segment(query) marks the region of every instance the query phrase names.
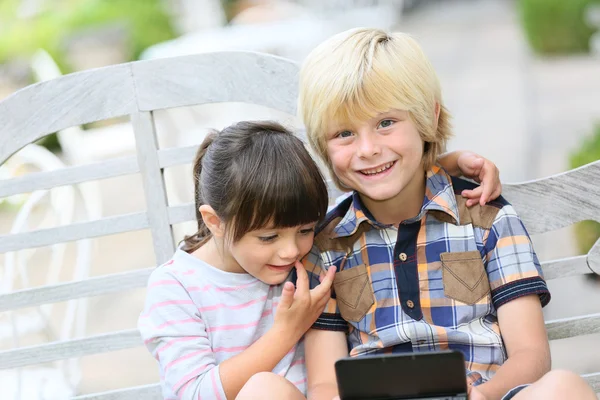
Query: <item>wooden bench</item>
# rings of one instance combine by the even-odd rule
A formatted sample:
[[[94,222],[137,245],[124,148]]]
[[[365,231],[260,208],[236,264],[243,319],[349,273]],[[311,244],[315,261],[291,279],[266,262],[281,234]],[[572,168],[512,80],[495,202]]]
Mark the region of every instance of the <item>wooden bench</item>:
[[[135,133],[137,156],[120,158],[0,181],[0,198],[22,193],[130,174],[141,173],[147,207],[146,211],[29,232],[0,236],[0,253],[4,253],[149,228],[152,236],[156,264],[164,263],[176,250],[172,225],[195,219],[194,204],[168,206],[163,174],[165,168],[192,162],[197,146],[158,149],[153,111],[176,107],[231,101],[258,104],[294,115],[296,111],[298,65],[290,61],[265,54],[238,52],[225,52],[136,62],[76,73],[24,88],[0,103],[0,165],[25,146],[63,128],[129,115]],[[600,221],[600,160],[584,167],[551,177],[521,184],[505,185],[504,195],[515,205],[531,234],[538,234],[567,226],[582,220]],[[0,295],[0,312],[131,290],[144,287],[152,268],[107,275],[50,286],[30,288]],[[64,341],[19,348],[0,352],[0,370],[18,368],[142,346],[138,330],[132,329]],[[600,272],[600,242],[596,242],[590,254],[542,263],[546,278],[551,279]],[[600,332],[600,313],[546,322],[550,339],[559,339]],[[159,384],[150,385],[76,397],[80,399],[161,399]],[[584,376],[596,391],[600,391],[600,372]]]

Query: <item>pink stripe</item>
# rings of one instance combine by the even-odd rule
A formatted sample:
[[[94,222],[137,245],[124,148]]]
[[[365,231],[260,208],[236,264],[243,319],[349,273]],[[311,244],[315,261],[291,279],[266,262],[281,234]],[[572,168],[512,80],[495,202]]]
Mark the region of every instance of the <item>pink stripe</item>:
[[[211,366],[209,365],[204,365],[200,367],[199,367],[183,377],[178,383],[174,385],[175,392],[178,392],[182,385],[189,381],[193,378],[198,376],[199,375],[205,370]]]
[[[166,350],[171,347],[175,344],[180,342],[189,341],[196,339],[196,337],[182,337],[180,338],[174,339],[169,341],[163,346],[157,349],[154,356],[157,358],[164,350]],[[153,338],[149,339],[148,339],[143,343],[147,344],[155,339]]]
[[[187,288],[187,292],[203,291],[207,291],[214,290],[220,292],[228,292],[235,291],[247,288],[257,284],[262,281],[257,280],[250,283],[238,286],[230,287],[219,287],[208,284],[203,286],[192,286]]]
[[[201,321],[197,319],[191,318],[189,319],[173,321],[168,321],[164,323],[157,326],[156,327],[157,329],[161,329],[168,326],[178,325],[192,323],[200,323]]]
[[[307,382],[307,378],[304,378],[304,379],[294,382],[291,383],[295,385],[296,386],[298,386],[299,385]]]
[[[216,310],[222,308],[226,308],[232,310],[237,310],[245,308],[250,306],[259,302],[265,301],[267,298],[266,294],[265,296],[261,297],[262,298],[255,299],[245,303],[236,305],[227,305],[222,303],[210,306],[204,307],[198,309],[199,312],[203,312]]]
[[[218,389],[217,383],[215,377],[215,372],[218,370],[214,369],[211,372],[211,377],[214,394],[216,395],[217,400],[221,400],[221,397],[220,392]]]
[[[300,359],[298,360],[297,360],[290,364],[290,368],[296,365],[301,365],[305,364],[305,360],[304,359]]]
[[[160,280],[162,281],[158,281],[154,282],[148,286],[149,288],[158,286],[173,285],[181,285],[179,281],[173,280]]]
[[[188,388],[192,382],[192,380],[189,380],[179,391],[179,393],[177,393],[178,397],[178,399],[182,398]]]
[[[251,323],[245,324],[241,324],[225,325],[208,328],[207,331],[208,332],[220,331],[229,330],[244,329],[256,326],[258,325],[259,321],[256,321]]]
[[[191,300],[169,300],[171,301],[167,301],[153,304],[148,310],[147,312],[141,315],[141,317],[145,318],[149,317],[150,312],[151,312],[157,308],[172,305],[192,305],[195,303]]]
[[[236,347],[221,347],[213,349],[213,352],[217,353],[220,352],[240,352],[245,350],[249,347],[247,346],[240,346]]]
[[[166,373],[168,369],[177,364],[188,359],[196,356],[200,354],[208,353],[211,351],[207,349],[203,349],[205,350],[201,350],[193,352],[188,353],[185,355],[176,359],[169,363],[164,367],[165,373]]]

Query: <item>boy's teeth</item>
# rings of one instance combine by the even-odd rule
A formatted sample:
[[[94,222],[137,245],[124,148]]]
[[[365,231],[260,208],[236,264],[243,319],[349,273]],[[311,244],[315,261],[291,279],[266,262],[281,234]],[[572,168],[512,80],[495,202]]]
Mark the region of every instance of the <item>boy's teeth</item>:
[[[380,167],[375,169],[365,170],[361,171],[363,174],[370,175],[376,174],[386,170],[392,166],[394,162],[390,162]]]

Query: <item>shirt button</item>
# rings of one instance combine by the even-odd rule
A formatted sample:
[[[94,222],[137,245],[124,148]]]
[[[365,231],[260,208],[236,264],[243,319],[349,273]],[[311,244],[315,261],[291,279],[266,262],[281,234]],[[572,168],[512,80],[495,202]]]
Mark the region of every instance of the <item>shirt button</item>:
[[[406,261],[407,260],[407,256],[406,253],[400,253],[399,255],[399,259],[402,261]]]
[[[415,308],[414,307],[414,302],[412,300],[408,300],[407,302],[406,300],[406,305],[411,309]]]

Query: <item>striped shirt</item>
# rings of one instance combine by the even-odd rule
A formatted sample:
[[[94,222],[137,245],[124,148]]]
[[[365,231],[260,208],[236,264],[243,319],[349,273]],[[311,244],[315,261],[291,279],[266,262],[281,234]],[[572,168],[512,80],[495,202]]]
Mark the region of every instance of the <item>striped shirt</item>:
[[[145,344],[159,364],[163,397],[167,399],[226,399],[219,373],[220,363],[242,352],[270,329],[283,286],[270,286],[248,274],[230,273],[214,268],[182,250],[177,250],[171,260],[153,271],[148,283],[145,307],[138,321],[138,326]],[[299,388],[303,394],[306,390],[306,379],[303,347],[301,342],[291,350],[272,371],[285,377]]]
[[[318,276],[334,264],[337,268],[332,298],[313,328],[347,331],[351,356],[376,353],[421,352],[439,350],[455,350],[464,353],[470,381],[474,384],[486,382],[505,361],[506,355],[497,319],[497,309],[505,303],[525,295],[538,294],[543,307],[549,300],[550,295],[542,276],[540,265],[525,228],[512,206],[501,197],[485,206],[466,207],[461,191],[476,186],[466,181],[449,177],[441,168],[435,166],[427,173],[425,197],[419,215],[400,224],[398,228],[377,222],[363,205],[357,192],[344,200],[329,213],[321,230],[315,238],[315,245],[304,261],[313,288],[319,284]]]

